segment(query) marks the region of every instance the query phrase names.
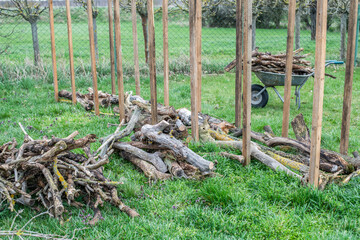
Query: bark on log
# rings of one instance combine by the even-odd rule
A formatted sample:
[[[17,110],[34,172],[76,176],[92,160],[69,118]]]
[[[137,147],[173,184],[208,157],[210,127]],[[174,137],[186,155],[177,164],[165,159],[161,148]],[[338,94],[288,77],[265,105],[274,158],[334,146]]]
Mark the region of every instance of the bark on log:
[[[291,124],[297,140],[301,142],[311,143],[310,142],[310,133],[308,128],[304,120],[304,118],[302,114],[300,112],[291,122]]]
[[[336,166],[340,167],[340,168],[344,169],[345,173],[353,170],[347,161],[345,161],[343,157],[342,157],[338,154],[334,152],[322,149],[321,149],[320,153],[320,157],[321,161],[324,161],[321,163],[327,163],[333,165],[337,165],[329,169],[326,169],[332,171],[330,172],[335,172],[339,170]],[[289,146],[297,149],[307,154],[310,154],[310,145],[303,142],[299,142],[299,141],[287,138],[279,137],[275,137],[266,141],[266,145],[270,147],[273,147],[281,145],[284,146]]]
[[[143,171],[145,176],[152,180],[156,181],[157,180],[166,180],[171,178],[171,175],[167,173],[164,173],[159,171],[151,164],[139,158],[133,156],[129,156],[131,157],[127,158],[128,160],[138,167]]]
[[[168,148],[173,151],[176,155],[181,157],[185,159],[189,163],[197,167],[202,173],[206,174],[211,172],[214,168],[214,164],[211,162],[206,160],[192,151],[188,148],[180,141],[166,134],[161,132],[170,125],[166,121],[162,121],[155,125],[146,125],[141,128],[142,134],[152,141],[156,142]]]
[[[169,171],[174,177],[179,178],[188,178],[184,171],[176,161],[168,158],[165,158],[165,161],[164,161],[167,166]]]

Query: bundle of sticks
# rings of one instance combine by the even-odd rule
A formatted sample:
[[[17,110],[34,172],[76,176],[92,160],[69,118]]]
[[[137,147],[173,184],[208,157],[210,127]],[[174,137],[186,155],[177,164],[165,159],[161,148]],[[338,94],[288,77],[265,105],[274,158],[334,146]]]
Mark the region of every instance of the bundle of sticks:
[[[257,47],[252,53],[252,71],[256,72],[257,71],[280,73],[284,74],[286,66],[286,54],[282,54],[274,55],[268,52],[262,53],[264,52],[259,52]],[[305,75],[313,73],[313,69],[311,67],[311,62],[304,59],[310,54],[298,55],[305,49],[301,48],[294,51],[293,62],[293,74],[298,75]],[[236,66],[236,59],[227,65],[224,69],[225,71],[229,71]]]
[[[103,176],[103,166],[109,162],[108,155],[98,156],[91,154],[90,148],[90,144],[96,141],[96,135],[90,134],[80,139],[75,139],[79,132],[75,132],[65,138],[59,138],[53,137],[49,139],[45,137],[40,140],[34,140],[26,134],[24,142],[18,149],[16,140],[3,144],[0,148],[0,200],[7,201],[9,209],[13,212],[15,204],[20,204],[28,206],[39,211],[42,205],[53,217],[63,221],[66,210],[63,202],[67,202],[70,206],[81,207],[86,204],[92,207],[95,214],[93,218],[89,223],[94,224],[102,218],[99,208],[104,202],[108,202],[118,207],[121,211],[125,212],[132,217],[138,216],[137,212],[125,205],[118,197],[116,186],[123,183],[109,180]],[[86,155],[72,153],[73,149],[83,149]]]
[[[258,52],[258,47],[252,53],[252,72],[269,72],[281,74],[285,74],[286,66],[286,54],[280,54],[274,55],[269,52]],[[307,54],[299,55],[305,49],[299,48],[293,52],[293,60],[292,75],[306,75],[313,74],[314,70],[311,66],[311,62],[304,59],[311,54]],[[236,59],[235,59],[227,65],[224,70],[228,72],[236,66]],[[336,77],[330,74],[325,73],[326,76],[336,79]]]

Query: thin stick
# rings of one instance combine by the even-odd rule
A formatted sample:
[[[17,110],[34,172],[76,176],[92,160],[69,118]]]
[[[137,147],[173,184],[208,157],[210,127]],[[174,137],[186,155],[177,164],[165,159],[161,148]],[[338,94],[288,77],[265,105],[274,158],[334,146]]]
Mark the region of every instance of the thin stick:
[[[97,80],[96,63],[95,48],[94,41],[93,26],[92,9],[92,5],[91,0],[87,0],[87,10],[88,20],[89,40],[90,46],[91,62],[91,66],[93,85],[94,96],[95,114],[99,116],[99,102],[98,93]]]
[[[325,70],[326,42],[327,18],[327,0],[318,0],[317,5],[317,17],[316,21],[317,25],[316,32],[315,60],[314,92],[313,101],[312,128],[311,141],[310,160],[309,183],[315,187],[318,187],[319,183],[319,167],[320,159],[321,137],[322,121],[324,88]]]
[[[28,136],[28,138],[32,141],[34,141],[34,139],[30,136],[29,135],[26,131],[21,123],[20,122],[18,123],[21,129],[26,136]]]
[[[168,0],[163,0],[163,10],[162,14],[163,20],[163,47],[164,67],[164,102],[165,106],[169,106],[169,61],[168,42]]]
[[[139,62],[138,49],[137,28],[137,24],[136,5],[136,0],[131,0],[131,9],[132,21],[133,39],[134,59],[134,73],[135,81],[136,95],[139,95],[140,97],[140,81]]]
[[[250,157],[251,127],[251,69],[252,35],[252,0],[243,0],[242,4],[244,9],[244,46],[243,69],[243,75],[244,73],[243,80],[243,143],[242,154],[244,157],[244,161],[243,166],[250,164]]]
[[[242,9],[241,0],[237,0],[236,3],[236,66],[235,87],[235,126],[239,128],[241,125],[241,91],[242,71],[242,42],[243,44],[242,35]]]
[[[110,51],[110,55],[111,73],[111,90],[113,95],[117,94],[116,93],[115,73],[115,62],[114,43],[113,20],[112,1],[113,0],[108,0],[108,12],[109,30],[109,37]]]
[[[121,39],[120,18],[120,11],[119,0],[114,0],[114,6],[115,12],[114,10],[115,31],[115,35],[116,53],[117,65],[116,63],[117,73],[117,78],[119,97],[119,109],[120,121],[121,121],[126,118],[125,117],[124,93],[123,74],[122,62],[121,47]]]
[[[358,7],[358,0],[351,0],[348,30],[348,41],[347,45],[346,66],[344,91],[343,107],[341,132],[340,145],[340,153],[345,154],[346,156],[348,149],[349,143],[349,139],[351,106],[352,91],[354,68],[355,54],[356,38],[356,34]]]
[[[156,124],[157,122],[157,98],[156,79],[155,48],[155,38],[154,19],[153,0],[147,0],[148,21],[149,41],[149,60],[150,80],[151,102],[151,120],[152,124]]]
[[[290,0],[288,10],[288,32],[287,39],[286,62],[285,76],[284,97],[283,111],[282,132],[282,137],[288,137],[289,125],[290,110],[291,88],[292,78],[293,56],[294,33],[295,24],[296,2],[296,0]]]
[[[197,73],[198,69],[196,53],[196,1],[200,0],[189,0],[189,20],[190,42],[190,69],[191,91],[191,121],[192,137],[194,141],[199,141],[199,137],[198,114],[198,105],[197,103],[198,99],[197,95],[198,91],[198,83],[197,78],[198,74]]]
[[[67,24],[68,38],[69,55],[70,67],[71,84],[72,92],[72,102],[75,106],[76,102],[76,90],[75,81],[74,62],[73,51],[72,32],[71,19],[70,4],[70,0],[67,0],[65,1],[66,5]]]
[[[55,101],[57,102],[59,101],[58,92],[58,84],[57,73],[56,54],[55,42],[54,23],[53,4],[53,0],[49,0],[49,16],[50,28],[51,46],[52,61],[53,71],[54,92]]]

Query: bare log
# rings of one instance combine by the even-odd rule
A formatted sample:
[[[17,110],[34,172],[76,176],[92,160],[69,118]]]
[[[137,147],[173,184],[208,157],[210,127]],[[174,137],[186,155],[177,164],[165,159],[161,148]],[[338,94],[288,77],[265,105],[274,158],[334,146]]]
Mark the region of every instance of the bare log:
[[[163,161],[160,157],[161,153],[157,152],[153,154],[148,153],[138,148],[132,146],[126,143],[116,142],[113,146],[114,148],[125,152],[135,156],[150,163],[154,166],[155,166],[157,170],[163,173],[167,173],[167,168],[164,162]]]
[[[302,178],[301,176],[291,171],[283,165],[274,159],[264,153],[260,151],[254,143],[251,143],[250,154],[250,155],[275,171],[282,171],[291,176],[293,176],[301,180]],[[230,147],[235,149],[242,150],[242,141],[217,141],[214,143],[218,146],[223,147]]]
[[[310,132],[304,120],[304,118],[302,114],[300,112],[291,122],[291,124],[297,140],[301,142],[304,142],[309,143],[310,141]]]
[[[195,153],[184,145],[181,141],[177,140],[166,134],[162,133],[165,128],[169,126],[169,125],[166,121],[162,121],[155,125],[146,125],[141,128],[141,133],[145,136],[152,141],[156,142],[168,148],[173,151],[176,155],[181,157],[191,164],[197,167],[204,174],[208,173],[214,169],[214,164],[211,162],[206,160],[200,156]]]
[[[151,164],[139,158],[133,156],[129,156],[131,157],[127,158],[128,160],[138,167],[143,171],[145,176],[152,180],[156,181],[157,180],[166,180],[171,178],[171,174],[165,173],[159,171]]]

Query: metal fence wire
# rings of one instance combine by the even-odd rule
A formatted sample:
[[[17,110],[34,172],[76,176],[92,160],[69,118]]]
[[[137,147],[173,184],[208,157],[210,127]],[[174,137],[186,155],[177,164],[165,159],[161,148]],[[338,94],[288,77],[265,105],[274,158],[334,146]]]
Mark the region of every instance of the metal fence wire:
[[[224,67],[235,58],[235,10],[234,5],[215,5],[210,11],[203,13],[202,45],[202,61],[204,73],[216,73],[223,72]],[[34,59],[32,32],[31,24],[19,16],[12,17],[3,15],[4,11],[0,11],[0,59],[2,64],[15,64],[19,66],[33,63]],[[254,36],[254,45],[262,52],[280,53],[286,51],[287,25],[287,6],[283,5],[276,11],[255,15],[253,19],[256,30]],[[169,41],[170,71],[174,73],[189,73],[189,23],[187,11],[182,11],[174,7],[169,8]],[[89,40],[86,9],[76,0],[71,2],[71,10],[75,66],[77,71],[90,69],[90,59]],[[96,23],[96,28],[98,56],[98,67],[110,72],[109,30],[107,8],[107,1],[93,0],[97,10]],[[68,44],[65,5],[65,1],[54,1],[54,15],[56,48],[58,63],[66,65],[68,60]],[[133,52],[131,15],[127,8],[121,7],[121,34],[123,65],[125,74],[133,75]],[[49,25],[48,8],[41,13],[40,18],[37,22],[37,36],[39,44],[40,58],[43,64],[51,64],[50,29]],[[327,34],[327,59],[341,60],[341,34],[340,30],[341,18],[332,14],[329,24]],[[299,43],[297,47],[303,47],[305,53],[310,53],[309,60],[314,61],[315,47],[315,40],[312,40],[309,19],[308,15],[304,14],[300,18]],[[161,75],[163,51],[162,46],[162,23],[161,2],[156,5],[155,22],[157,68]],[[138,36],[140,68],[142,72],[146,72],[145,53],[142,19],[138,16],[137,26]],[[0,8],[12,8],[11,2],[0,1]],[[39,5],[46,7],[48,2],[44,1]]]

